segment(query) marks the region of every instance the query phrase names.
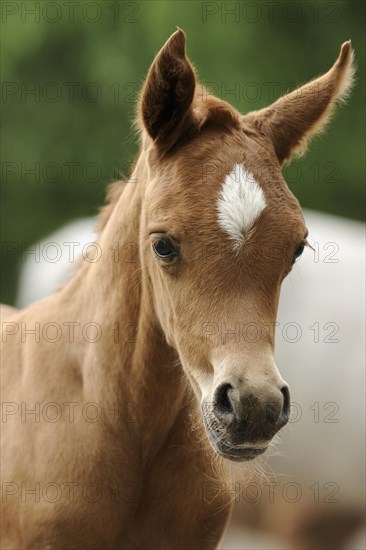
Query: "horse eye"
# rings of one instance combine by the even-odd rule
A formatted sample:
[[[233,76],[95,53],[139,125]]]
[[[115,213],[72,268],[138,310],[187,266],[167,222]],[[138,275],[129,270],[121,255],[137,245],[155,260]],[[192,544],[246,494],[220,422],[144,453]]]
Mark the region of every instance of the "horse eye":
[[[296,261],[302,254],[304,250],[305,244],[303,241],[296,249],[292,259],[292,266]]]
[[[155,253],[158,258],[164,260],[162,261],[170,262],[177,258],[179,254],[177,249],[172,240],[166,237],[162,237],[155,241],[152,246]]]

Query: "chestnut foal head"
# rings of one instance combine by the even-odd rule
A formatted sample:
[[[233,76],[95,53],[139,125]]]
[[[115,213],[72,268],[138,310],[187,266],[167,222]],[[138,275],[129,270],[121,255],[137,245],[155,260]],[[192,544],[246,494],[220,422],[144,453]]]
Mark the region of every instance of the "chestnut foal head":
[[[231,460],[248,460],[264,452],[273,436],[288,420],[290,398],[289,390],[274,361],[274,328],[281,284],[306,245],[307,231],[299,203],[287,187],[281,172],[281,164],[295,153],[304,150],[307,140],[324,127],[337,101],[345,98],[352,81],[352,53],[350,42],[344,43],[334,66],[324,75],[280,99],[265,109],[244,115],[197,85],[194,71],[185,54],[185,34],[179,29],[170,38],[155,58],[142,91],[139,106],[139,122],[142,132],[142,156],[145,174],[140,232],[140,244],[143,275],[150,288],[155,311],[168,343],[176,349],[184,369],[201,404],[204,421],[211,444],[218,453]]]

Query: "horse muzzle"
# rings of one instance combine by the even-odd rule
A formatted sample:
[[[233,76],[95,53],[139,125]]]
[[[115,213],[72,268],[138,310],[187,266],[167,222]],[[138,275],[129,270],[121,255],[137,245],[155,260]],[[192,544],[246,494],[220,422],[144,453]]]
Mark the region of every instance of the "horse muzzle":
[[[242,391],[232,383],[221,383],[215,390],[213,401],[208,408],[203,402],[202,407],[205,424],[211,444],[216,452],[230,460],[239,461],[251,460],[264,453],[275,434],[288,422],[290,405],[290,394],[287,385],[283,385],[279,388],[270,386],[261,388],[249,387]]]

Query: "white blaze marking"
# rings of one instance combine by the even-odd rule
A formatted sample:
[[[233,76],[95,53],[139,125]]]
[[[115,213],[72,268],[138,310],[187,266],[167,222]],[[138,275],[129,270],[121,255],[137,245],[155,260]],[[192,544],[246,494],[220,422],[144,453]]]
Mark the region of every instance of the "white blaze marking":
[[[222,228],[230,237],[234,242],[234,249],[238,250],[245,241],[246,235],[253,226],[266,205],[265,197],[261,188],[254,178],[253,175],[245,170],[242,165],[236,164],[231,172],[226,176],[218,201],[218,215],[219,223]]]

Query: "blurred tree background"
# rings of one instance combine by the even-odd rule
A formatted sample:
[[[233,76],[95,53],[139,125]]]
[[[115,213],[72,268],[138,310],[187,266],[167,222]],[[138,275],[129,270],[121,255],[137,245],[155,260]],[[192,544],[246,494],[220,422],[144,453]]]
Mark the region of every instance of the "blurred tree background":
[[[330,68],[337,56],[342,42],[351,38],[355,49],[358,68],[358,81],[348,106],[340,109],[327,133],[317,139],[306,156],[285,169],[285,178],[303,206],[356,219],[364,219],[364,142],[364,40],[365,2],[359,0],[331,1],[194,1],[128,1],[108,0],[8,1],[1,2],[2,36],[2,141],[1,148],[2,160],[1,223],[3,246],[1,268],[2,302],[14,303],[22,250],[74,218],[94,215],[104,200],[106,185],[122,173],[126,174],[137,151],[137,141],[131,131],[138,91],[153,57],[177,26],[186,31],[189,56],[197,68],[201,82],[208,84],[216,94],[244,112],[261,108],[285,92]]]

